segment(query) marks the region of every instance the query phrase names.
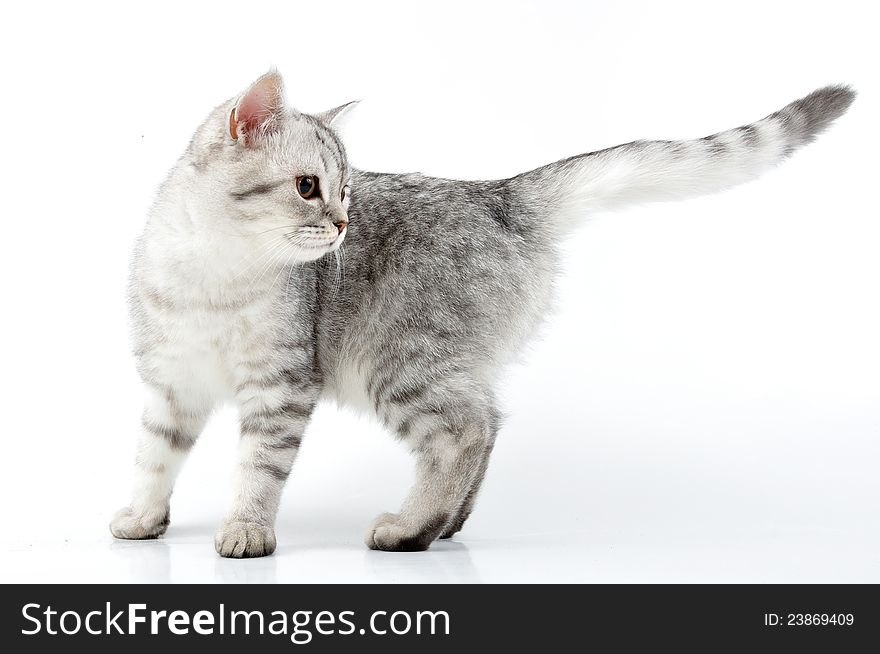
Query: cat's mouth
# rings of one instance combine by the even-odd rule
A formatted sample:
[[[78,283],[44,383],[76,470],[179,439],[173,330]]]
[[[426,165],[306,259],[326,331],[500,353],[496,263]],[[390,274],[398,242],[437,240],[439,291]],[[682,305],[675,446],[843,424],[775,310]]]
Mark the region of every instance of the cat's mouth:
[[[332,242],[329,247],[328,252],[332,252],[338,249],[342,244],[345,239],[347,233],[347,229],[343,228]]]
[[[288,240],[295,246],[299,248],[308,250],[319,249],[325,249],[333,246],[336,242],[341,240],[342,236],[341,235],[331,239],[317,238],[312,237],[304,239],[293,236],[288,236]]]
[[[290,239],[294,246],[300,253],[316,257],[333,252],[339,248],[344,240],[345,236],[345,230],[335,238],[329,241],[324,240],[312,241],[305,241],[298,239]]]
[[[306,252],[326,252],[332,247],[333,243],[315,244],[305,244],[300,243],[296,244],[296,249]]]

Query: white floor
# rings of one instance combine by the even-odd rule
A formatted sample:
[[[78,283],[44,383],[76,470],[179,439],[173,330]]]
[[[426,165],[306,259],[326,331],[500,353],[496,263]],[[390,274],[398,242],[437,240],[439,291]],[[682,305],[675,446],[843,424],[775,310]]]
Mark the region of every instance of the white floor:
[[[690,406],[691,415],[672,397],[637,397],[638,413],[601,398],[579,404],[585,427],[567,425],[560,416],[572,414],[573,397],[547,398],[540,393],[518,397],[519,412],[509,419],[476,513],[455,541],[437,543],[426,553],[369,552],[361,543],[362,532],[375,514],[394,508],[407,486],[410,471],[407,454],[367,422],[324,407],[318,416],[287,492],[279,521],[277,553],[268,559],[240,561],[222,560],[213,553],[213,528],[222,515],[234,448],[231,412],[220,413],[200,442],[177,488],[168,535],[157,542],[114,542],[105,527],[113,510],[125,499],[126,467],[105,468],[112,459],[128,460],[130,443],[106,454],[69,488],[44,487],[36,476],[20,488],[20,501],[7,493],[7,506],[16,517],[1,534],[0,579],[4,582],[395,582],[880,582],[880,530],[878,526],[877,441],[870,415],[851,410],[842,418],[829,408],[787,406],[781,416],[777,402],[754,401],[751,406]],[[42,513],[21,508],[38,506]]]
[[[358,540],[358,523],[332,526],[311,520],[282,520],[277,554],[264,559],[239,561],[219,559],[211,546],[212,526],[205,523],[175,525],[162,540],[139,542],[114,542],[99,529],[94,534],[39,542],[22,542],[5,550],[2,560],[3,582],[170,583],[240,582],[285,583],[358,582],[400,583],[563,582],[875,582],[880,581],[879,537],[854,526],[850,528],[812,526],[780,520],[777,524],[707,524],[699,516],[692,522],[676,511],[665,521],[659,518],[641,527],[601,526],[588,529],[583,520],[573,518],[570,530],[524,528],[520,534],[511,529],[493,534],[475,517],[473,526],[453,541],[435,543],[427,553],[389,553],[368,551]]]
[[[276,583],[420,583],[545,582],[623,583],[636,582],[855,582],[878,581],[877,541],[867,542],[841,531],[769,530],[744,536],[730,533],[726,543],[660,531],[626,534],[579,531],[492,537],[464,536],[460,541],[437,543],[427,553],[372,553],[351,539],[336,538],[308,539],[298,535],[287,525],[280,534],[282,542],[275,556],[256,560],[232,561],[216,557],[210,544],[209,526],[175,528],[166,539],[147,542],[110,542],[108,538],[28,545],[5,553],[3,582],[168,583]]]

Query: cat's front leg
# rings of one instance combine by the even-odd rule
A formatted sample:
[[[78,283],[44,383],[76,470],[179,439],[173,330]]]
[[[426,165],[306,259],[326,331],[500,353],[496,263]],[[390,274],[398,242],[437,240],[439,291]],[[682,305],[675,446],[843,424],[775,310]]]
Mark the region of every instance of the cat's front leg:
[[[239,461],[236,475],[233,505],[215,537],[215,547],[220,556],[236,558],[258,557],[272,554],[276,546],[274,524],[284,484],[292,468],[307,424],[318,397],[318,385],[292,380],[289,373],[283,372],[248,376],[238,384],[236,396],[241,415],[241,432]]]
[[[207,402],[193,398],[170,387],[159,387],[149,384],[145,387],[147,394],[135,465],[135,477],[131,504],[117,512],[110,524],[111,533],[118,539],[146,539],[155,538],[165,533],[170,521],[170,499],[176,478],[187,455],[204,427],[211,408]]]

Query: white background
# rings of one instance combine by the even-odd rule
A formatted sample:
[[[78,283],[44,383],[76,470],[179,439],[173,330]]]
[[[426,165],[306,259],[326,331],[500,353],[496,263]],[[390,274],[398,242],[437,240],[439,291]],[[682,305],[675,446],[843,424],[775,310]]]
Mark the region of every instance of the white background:
[[[880,582],[880,308],[880,222],[877,209],[878,22],[872,2],[780,2],[329,2],[13,4],[5,8],[2,49],[2,223],[0,275],[3,296],[0,581],[327,581]],[[642,138],[696,137],[757,119],[825,83],[851,82],[861,94],[850,113],[816,143],[755,183],[713,197],[597,216],[568,243],[557,313],[503,388],[506,420],[477,510],[455,542],[435,544],[427,554],[370,553],[360,541],[376,513],[396,509],[412,478],[408,454],[375,424],[330,406],[321,407],[311,426],[280,511],[277,554],[266,560],[228,561],[215,556],[211,540],[228,498],[237,438],[232,410],[213,419],[180,478],[167,537],[150,543],[113,542],[106,527],[113,512],[126,502],[142,397],[128,346],[125,289],[129,253],[155,189],[207,112],[272,66],[286,74],[289,98],[300,110],[316,111],[356,98],[363,100],[344,131],[351,159],[360,168],[471,178],[502,177],[572,154]]]

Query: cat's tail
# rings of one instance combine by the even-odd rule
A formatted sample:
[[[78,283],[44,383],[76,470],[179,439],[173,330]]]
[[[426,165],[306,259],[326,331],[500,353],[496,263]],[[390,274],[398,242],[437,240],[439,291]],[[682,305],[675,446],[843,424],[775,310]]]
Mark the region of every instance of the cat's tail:
[[[507,189],[534,214],[556,222],[577,218],[590,212],[618,208],[638,203],[682,199],[716,192],[753,179],[787,158],[793,151],[810,142],[848,109],[855,97],[855,91],[848,86],[834,85],[817,90],[759,121],[699,139],[679,141],[638,141],[562,160],[522,174],[507,180]]]

